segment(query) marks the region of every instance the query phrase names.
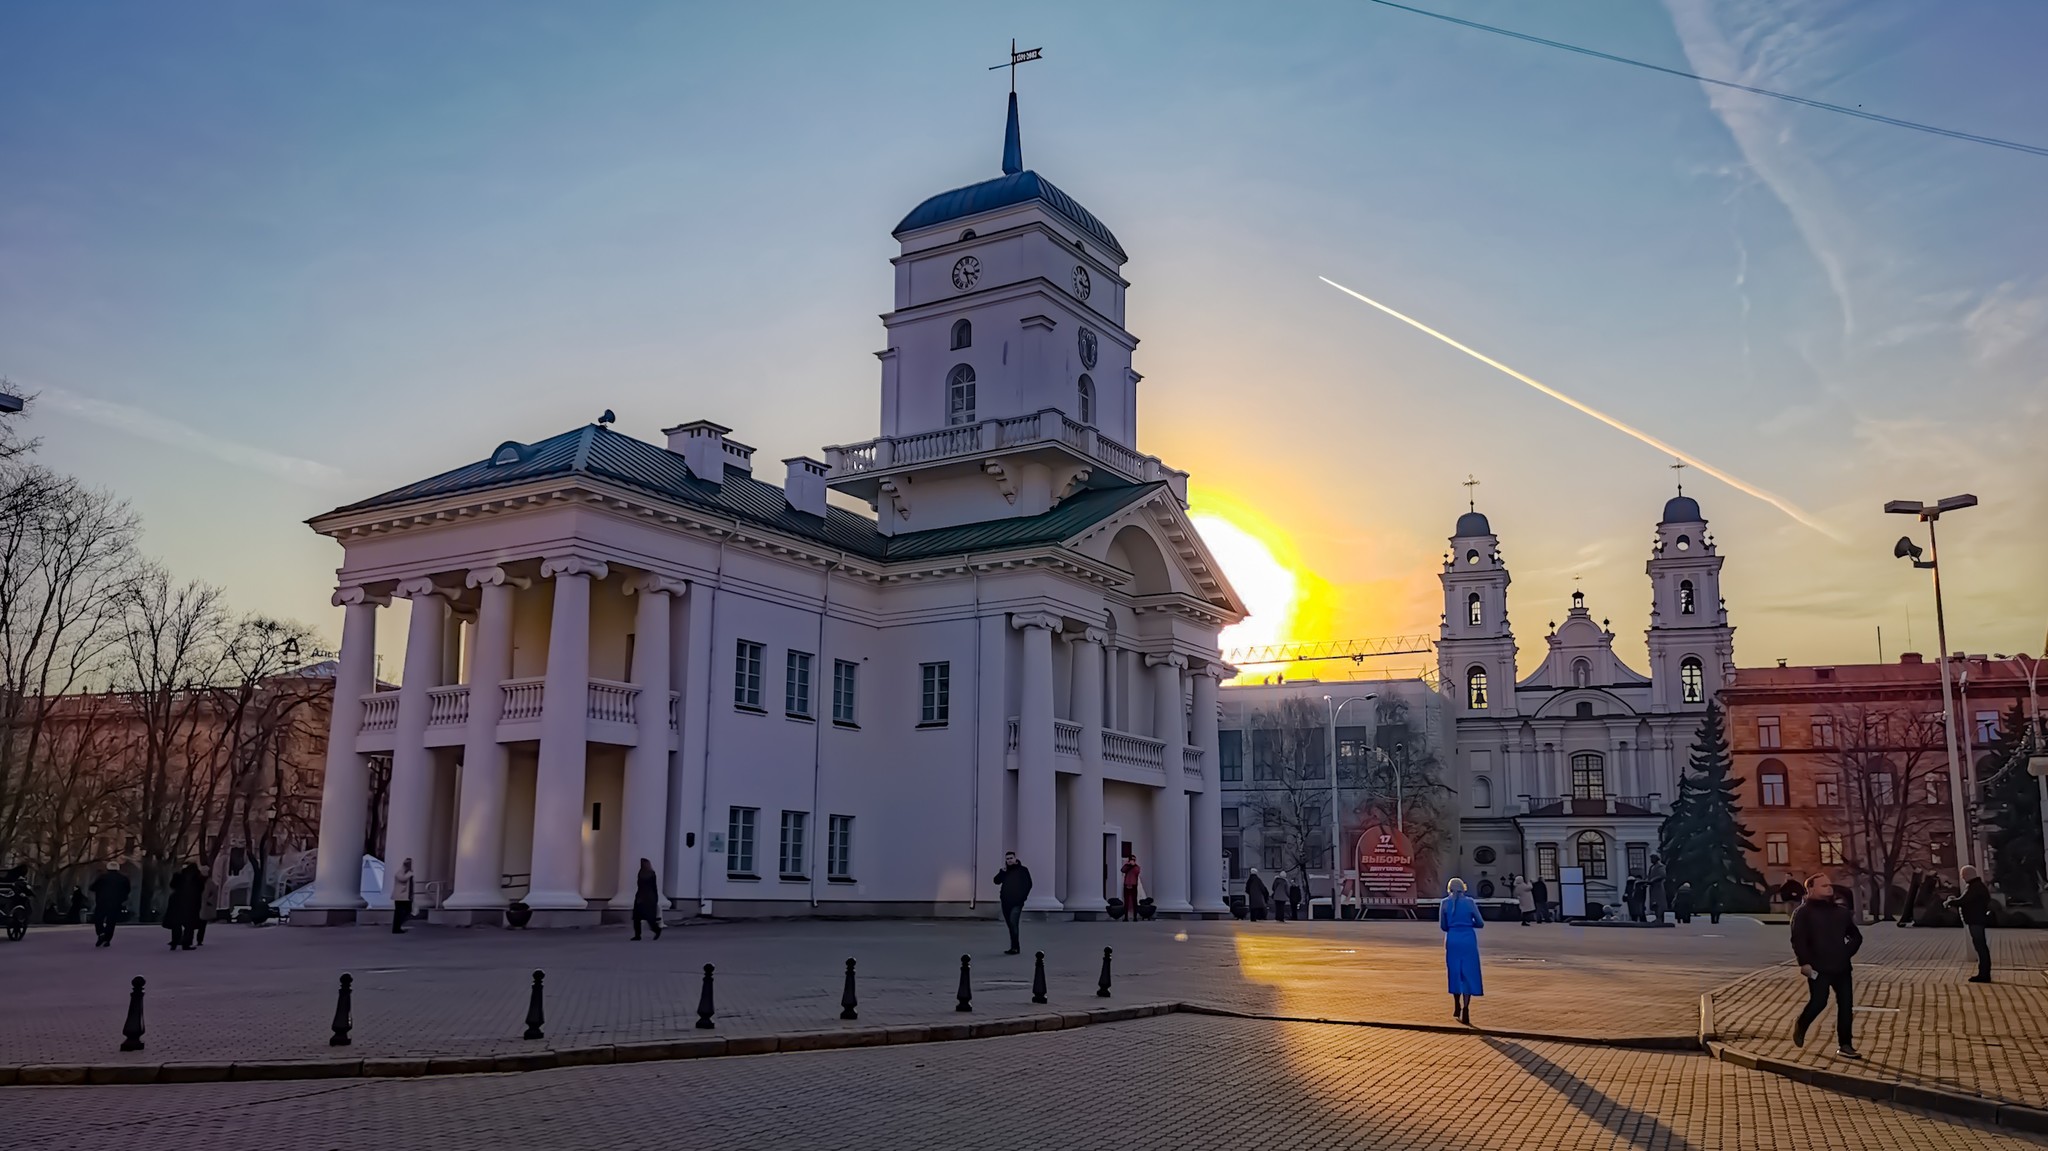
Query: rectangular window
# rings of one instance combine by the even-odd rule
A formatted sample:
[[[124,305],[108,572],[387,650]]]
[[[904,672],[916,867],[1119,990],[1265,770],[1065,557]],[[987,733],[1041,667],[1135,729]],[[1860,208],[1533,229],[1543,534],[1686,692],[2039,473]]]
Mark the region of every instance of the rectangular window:
[[[1537,848],[1537,877],[1551,884],[1555,884],[1559,878],[1558,861],[1558,849],[1556,843],[1538,843]],[[1559,894],[1553,891],[1551,895],[1555,899]]]
[[[1838,777],[1830,774],[1815,777],[1815,801],[1817,806],[1826,807],[1839,807],[1841,802]]]
[[[763,644],[740,639],[736,646],[734,703],[739,707],[759,710],[761,706]]]
[[[1975,739],[1978,744],[1988,744],[1996,741],[1999,737],[1999,717],[1996,711],[1980,711],[1975,713]]]
[[[1811,719],[1811,743],[1814,748],[1832,748],[1834,744],[1834,736],[1831,718],[1816,716]]]
[[[1766,772],[1760,776],[1760,805],[1770,807],[1781,807],[1787,805],[1787,789],[1786,776],[1781,772]]]
[[[1819,860],[1822,865],[1840,866],[1843,862],[1843,841],[1841,835],[1824,833],[1818,836]]]
[[[1252,749],[1253,779],[1257,782],[1275,781],[1281,777],[1275,762],[1277,756],[1278,732],[1267,728],[1259,728],[1252,731]]]
[[[833,688],[833,719],[835,723],[846,725],[856,725],[856,691],[858,664],[845,660],[835,660]]]
[[[1789,836],[1785,833],[1767,833],[1765,846],[1766,862],[1772,865],[1789,865]]]
[[[1232,807],[1222,810],[1223,849],[1227,859],[1228,878],[1235,880],[1241,878],[1241,866],[1242,844],[1239,809]]]
[[[785,810],[781,814],[778,872],[783,879],[800,879],[806,876],[805,831],[807,816],[806,812]]]
[[[1222,731],[1218,733],[1219,743],[1219,779],[1225,782],[1241,782],[1243,778],[1243,733],[1239,731]]]
[[[1648,873],[1648,844],[1637,842],[1626,844],[1627,864],[1630,872],[1638,876],[1646,877]]]
[[[754,872],[755,835],[758,809],[747,807],[730,807],[729,812],[728,831],[726,849],[728,874],[736,876],[752,876]]]
[[[792,650],[787,653],[785,685],[785,711],[790,716],[808,718],[812,716],[811,693],[811,682],[812,654]]]
[[[1283,853],[1283,844],[1275,843],[1263,843],[1261,850],[1262,855],[1261,866],[1271,872],[1278,872],[1284,870]]]
[[[920,726],[936,726],[948,724],[950,715],[950,662],[932,662],[921,664],[921,699]]]
[[[832,880],[848,880],[852,878],[850,862],[853,816],[831,815],[828,821],[827,877]]]
[[[1949,802],[1948,775],[1945,771],[1930,773],[1926,778],[1926,803],[1930,805],[1943,805]]]
[[[1893,799],[1893,775],[1889,772],[1876,772],[1869,778],[1869,799],[1872,804],[1881,806],[1890,804]]]
[[[1778,717],[1761,717],[1757,720],[1758,738],[1758,748],[1763,749],[1776,749],[1781,746],[1779,722]]]

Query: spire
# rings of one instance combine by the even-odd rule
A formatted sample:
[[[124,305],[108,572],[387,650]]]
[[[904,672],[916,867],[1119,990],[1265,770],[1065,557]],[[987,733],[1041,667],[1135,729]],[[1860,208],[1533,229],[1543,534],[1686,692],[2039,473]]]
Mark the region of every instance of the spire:
[[[1010,94],[1008,104],[1008,114],[1005,135],[1002,169],[1005,175],[1014,175],[1024,170],[1022,162],[1017,99],[1014,89]]]

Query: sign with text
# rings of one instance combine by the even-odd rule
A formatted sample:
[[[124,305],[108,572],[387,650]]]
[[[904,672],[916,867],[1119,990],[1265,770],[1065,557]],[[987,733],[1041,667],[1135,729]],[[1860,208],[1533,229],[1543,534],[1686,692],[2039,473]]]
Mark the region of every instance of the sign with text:
[[[1361,894],[1369,901],[1409,903],[1413,901],[1415,890],[1415,870],[1412,853],[1404,835],[1398,829],[1377,826],[1367,828],[1358,838],[1356,855]]]

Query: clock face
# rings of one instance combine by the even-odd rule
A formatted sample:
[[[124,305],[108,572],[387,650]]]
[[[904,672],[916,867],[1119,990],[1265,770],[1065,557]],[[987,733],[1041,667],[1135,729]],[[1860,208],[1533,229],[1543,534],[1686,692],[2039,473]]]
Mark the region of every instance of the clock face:
[[[957,290],[965,291],[973,287],[978,280],[981,269],[979,259],[971,255],[961,257],[954,265],[952,271],[952,281]]]
[[[1084,327],[1079,330],[1078,337],[1078,348],[1081,359],[1085,367],[1091,370],[1095,368],[1097,361],[1097,336],[1091,329]]]
[[[1077,298],[1084,300],[1088,299],[1092,290],[1091,280],[1085,267],[1076,264],[1072,273],[1072,280],[1074,292]]]

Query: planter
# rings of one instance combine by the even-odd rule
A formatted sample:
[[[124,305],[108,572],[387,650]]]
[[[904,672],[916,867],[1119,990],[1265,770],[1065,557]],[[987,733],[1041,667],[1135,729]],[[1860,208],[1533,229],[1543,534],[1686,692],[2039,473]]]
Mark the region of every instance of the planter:
[[[1137,906],[1138,918],[1145,921],[1150,921],[1154,919],[1156,908],[1154,901],[1149,897],[1140,900]]]
[[[506,907],[506,925],[510,928],[526,928],[533,916],[533,909],[522,902],[514,901]]]
[[[1126,913],[1126,908],[1121,898],[1111,898],[1106,905],[1106,914],[1113,920],[1123,920]]]

